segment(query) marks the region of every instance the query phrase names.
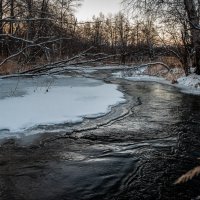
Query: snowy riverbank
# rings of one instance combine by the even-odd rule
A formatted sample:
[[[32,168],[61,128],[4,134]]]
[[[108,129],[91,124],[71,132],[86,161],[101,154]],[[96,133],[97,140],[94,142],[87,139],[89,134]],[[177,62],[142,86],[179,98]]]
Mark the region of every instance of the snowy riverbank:
[[[122,71],[119,71],[111,74],[117,78],[123,78],[127,80],[134,81],[147,81],[160,83],[170,85],[179,88],[182,92],[191,94],[200,95],[200,75],[198,75],[193,73],[186,77],[184,75],[178,78],[173,81],[174,79],[167,78],[160,76],[156,76],[145,74],[143,69],[142,67],[139,71],[137,70],[131,73],[126,72]],[[172,76],[173,78],[173,73]]]
[[[89,66],[68,67],[68,70],[73,70],[81,72],[86,74],[90,74],[103,70],[108,70],[115,71],[112,73],[113,77],[120,78],[133,81],[145,81],[156,82],[164,84],[171,85],[180,89],[181,89],[182,92],[187,93],[198,95],[200,95],[200,75],[198,75],[193,73],[186,77],[184,74],[183,69],[179,68],[172,68],[169,73],[166,68],[159,65],[154,67],[148,68],[148,65],[143,64],[145,65],[138,66],[134,66],[114,65],[110,65],[93,67]],[[195,69],[191,69],[192,73]]]

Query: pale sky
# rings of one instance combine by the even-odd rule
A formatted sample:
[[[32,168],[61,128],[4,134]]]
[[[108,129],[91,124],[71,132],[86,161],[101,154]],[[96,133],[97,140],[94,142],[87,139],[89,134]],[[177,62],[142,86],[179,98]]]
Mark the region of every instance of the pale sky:
[[[97,15],[96,16],[101,12],[105,14],[105,15],[110,13],[115,14],[120,11],[121,6],[120,5],[121,0],[83,0],[82,5],[78,10],[77,8],[76,17],[79,19],[77,20],[84,21],[91,20],[93,15]]]

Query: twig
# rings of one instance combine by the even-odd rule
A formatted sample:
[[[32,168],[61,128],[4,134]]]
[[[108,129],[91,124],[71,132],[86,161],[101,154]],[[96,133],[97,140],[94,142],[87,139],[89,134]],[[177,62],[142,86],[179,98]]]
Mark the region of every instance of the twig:
[[[196,167],[193,169],[189,171],[185,174],[181,176],[181,177],[176,180],[175,184],[180,184],[185,183],[194,178],[194,177],[199,175],[200,173],[200,166]]]
[[[44,42],[38,43],[39,44],[34,44],[34,41],[31,41],[25,40],[21,38],[19,38],[12,36],[9,35],[9,37],[10,37],[20,40],[28,42],[26,43],[30,43],[32,44],[25,47],[16,53],[10,56],[3,60],[0,64],[0,66],[2,65],[9,60],[19,55],[25,51],[26,49],[36,47],[40,47],[42,49],[47,49],[47,47],[43,46],[41,45],[43,45],[56,42],[62,40],[68,40],[72,38],[61,38],[57,39]]]
[[[59,64],[63,64],[68,63],[76,59],[81,57],[83,55],[88,52],[95,47],[93,47],[94,46],[90,47],[90,48],[86,50],[71,58],[62,60],[61,61],[57,61],[49,64],[46,64],[42,66],[38,67],[34,69],[29,70],[22,72],[21,73],[21,74],[32,73],[39,73],[43,71],[47,71],[58,67]]]

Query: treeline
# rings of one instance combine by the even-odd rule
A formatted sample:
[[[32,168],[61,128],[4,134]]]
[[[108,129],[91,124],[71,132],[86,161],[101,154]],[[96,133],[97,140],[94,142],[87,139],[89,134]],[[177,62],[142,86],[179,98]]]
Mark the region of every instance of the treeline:
[[[55,57],[62,54],[62,51],[64,51],[64,47],[68,45],[75,36],[75,27],[77,22],[74,16],[74,9],[80,4],[79,0],[33,0],[0,0],[0,43],[1,47],[0,51],[2,58],[11,56],[17,58],[19,63],[27,63],[32,62],[38,57],[45,56],[46,61],[49,61]]]
[[[153,1],[136,1],[134,5],[135,8],[130,7],[131,3],[128,0],[124,2],[132,10],[136,11],[129,16],[138,16],[131,18],[121,12],[115,15],[111,15],[105,16],[101,13],[93,18],[90,22],[78,22],[75,15],[75,11],[81,4],[81,0],[0,0],[0,69],[11,61],[15,61],[19,65],[18,71],[23,71],[28,66],[33,67],[39,64],[70,63],[86,63],[90,61],[107,60],[124,64],[126,63],[149,62],[160,59],[162,57],[174,57],[184,68],[187,75],[190,72],[188,66],[197,65],[197,60],[195,56],[196,51],[194,48],[190,26],[190,22],[185,19],[181,23],[175,19],[169,13],[163,18],[157,16],[158,10],[154,10],[156,3],[153,8]],[[138,7],[140,12],[138,13]]]
[[[94,16],[92,21],[83,23],[78,22],[74,14],[74,9],[78,6],[80,2],[76,0],[60,0],[51,1],[47,0],[37,1],[29,0],[19,1],[10,0],[6,2],[1,1],[2,10],[0,21],[1,57],[8,57],[16,54],[17,52],[18,61],[23,63],[32,62],[38,57],[44,56],[47,61],[51,61],[62,58],[64,56],[70,57],[93,46],[95,47],[95,53],[99,52],[109,54],[119,54],[123,56],[122,61],[125,62],[126,58],[133,59],[141,59],[145,55],[151,59],[155,58],[155,48],[159,43],[159,39],[153,21],[146,21],[142,20],[132,24],[129,19],[121,12],[114,16],[104,16],[103,14],[99,14],[99,16]]]
[[[121,12],[113,16],[112,15],[104,16],[101,12],[98,16],[94,16],[92,22],[87,22],[79,26],[80,33],[79,33],[82,38],[82,40],[85,44],[89,44],[97,47],[101,51],[114,54],[120,54],[125,56],[134,59],[142,59],[143,56],[146,56],[151,59],[154,59],[156,48],[160,46],[160,40],[154,22],[151,20],[143,20],[132,22],[128,18]]]
[[[200,74],[200,0],[139,0],[123,0],[123,2],[126,7],[132,14],[132,16],[137,16],[141,17],[146,16],[150,16],[154,18],[154,23],[160,24],[161,30],[163,30],[163,35],[168,35],[168,40],[163,40],[163,45],[168,41],[172,44],[169,50],[174,54],[174,56],[182,63],[186,75],[190,74],[190,67],[192,66],[196,68],[195,73]]]

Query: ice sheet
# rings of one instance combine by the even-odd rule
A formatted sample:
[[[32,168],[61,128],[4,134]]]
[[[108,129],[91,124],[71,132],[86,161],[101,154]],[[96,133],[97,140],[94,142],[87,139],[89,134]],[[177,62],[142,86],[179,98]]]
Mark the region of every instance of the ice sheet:
[[[55,84],[49,88],[46,86],[32,86],[29,82],[29,86],[25,87],[25,83],[21,84],[20,88],[23,88],[23,92],[20,93],[21,89],[17,93],[22,95],[10,96],[4,96],[4,98],[0,98],[0,130],[5,129],[9,129],[10,132],[16,132],[40,125],[59,124],[61,123],[81,121],[84,116],[96,116],[104,114],[110,110],[110,107],[124,101],[123,93],[117,90],[117,85],[103,83],[102,81],[98,81],[91,79],[70,78],[66,77],[63,81],[63,84]],[[14,82],[10,81],[8,85],[17,84]]]

